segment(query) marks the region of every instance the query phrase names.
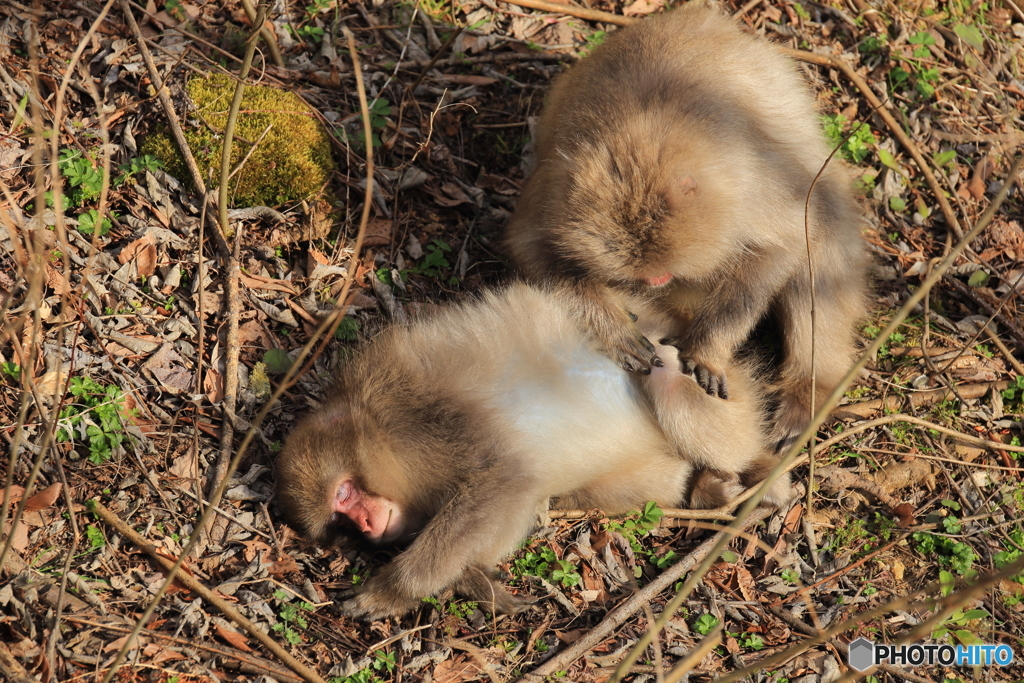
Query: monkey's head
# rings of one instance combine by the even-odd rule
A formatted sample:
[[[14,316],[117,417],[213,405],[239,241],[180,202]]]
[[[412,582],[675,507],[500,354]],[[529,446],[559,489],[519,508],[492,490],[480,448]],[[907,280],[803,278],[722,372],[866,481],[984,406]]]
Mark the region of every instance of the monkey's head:
[[[289,522],[303,535],[321,543],[334,541],[339,536],[356,532],[371,543],[382,544],[395,542],[407,534],[407,521],[401,505],[371,488],[371,481],[381,482],[380,473],[367,471],[373,457],[362,451],[372,448],[372,441],[358,425],[351,412],[335,404],[329,404],[324,408],[302,420],[289,436],[276,463],[276,497]]]
[[[571,263],[583,264],[591,274],[598,273],[610,284],[625,284],[653,289],[668,285],[674,278],[699,279],[716,272],[745,224],[722,186],[731,183],[734,171],[716,168],[720,162],[705,153],[706,141],[696,135],[682,141],[662,142],[647,131],[622,130],[610,138],[575,142],[577,148],[561,154],[567,171],[565,229],[557,231],[555,249]]]

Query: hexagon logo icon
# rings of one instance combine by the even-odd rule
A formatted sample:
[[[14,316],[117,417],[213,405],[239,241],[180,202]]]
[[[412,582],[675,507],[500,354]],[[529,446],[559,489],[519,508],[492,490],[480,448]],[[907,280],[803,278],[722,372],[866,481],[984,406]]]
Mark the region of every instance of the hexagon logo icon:
[[[874,644],[862,637],[851,642],[848,647],[848,662],[850,667],[860,672],[862,672],[874,665]]]

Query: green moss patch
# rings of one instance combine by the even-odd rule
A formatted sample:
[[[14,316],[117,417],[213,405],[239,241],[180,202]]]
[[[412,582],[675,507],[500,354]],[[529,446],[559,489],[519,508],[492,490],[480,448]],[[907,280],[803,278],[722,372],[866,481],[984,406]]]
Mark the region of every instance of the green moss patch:
[[[293,93],[266,86],[247,86],[244,93],[233,145],[231,165],[233,170],[258,140],[257,147],[242,169],[229,181],[232,206],[274,206],[314,197],[323,189],[334,166],[329,137],[316,120],[310,107]],[[207,78],[193,78],[185,88],[196,109],[187,117],[199,123],[185,128],[184,134],[204,178],[212,171],[215,185],[218,181],[224,129],[235,85],[233,80],[224,75],[214,75]],[[141,151],[155,156],[163,161],[169,173],[186,181],[189,175],[179,151],[167,132],[151,134],[144,142]],[[269,126],[269,132],[260,139]]]

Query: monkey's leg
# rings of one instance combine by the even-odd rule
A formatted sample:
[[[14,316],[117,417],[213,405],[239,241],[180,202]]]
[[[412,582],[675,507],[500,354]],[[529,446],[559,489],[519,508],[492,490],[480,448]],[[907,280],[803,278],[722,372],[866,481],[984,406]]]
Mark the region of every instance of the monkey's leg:
[[[726,368],[736,348],[747,339],[752,329],[765,314],[792,271],[794,259],[791,248],[779,248],[756,250],[751,248],[752,254],[738,263],[730,272],[722,272],[716,284],[692,314],[690,323],[680,336],[659,340],[661,344],[676,347],[683,371],[694,376],[698,383],[709,395],[721,398],[730,398],[731,393],[726,374]]]
[[[831,245],[830,249],[817,249],[815,256],[815,354],[814,369],[816,373],[815,402],[816,407],[829,395],[849,368],[855,352],[855,324],[864,316],[866,303],[863,247],[858,240],[847,244]],[[779,402],[773,430],[774,446],[780,451],[788,447],[807,425],[811,416],[811,352],[810,285],[807,271],[802,267],[782,291],[779,301],[779,314],[784,340],[784,359],[777,391]]]
[[[641,508],[647,501],[653,501],[662,507],[677,507],[684,502],[686,486],[693,465],[679,457],[671,447],[661,452],[646,453],[642,460],[630,458],[623,461],[618,469],[607,473],[578,490],[555,500],[556,509],[599,509],[606,514],[618,514]]]
[[[760,483],[778,461],[769,446],[765,432],[763,398],[752,369],[741,363],[731,362],[725,366],[724,374],[732,390],[728,401],[722,401],[707,394],[692,377],[673,367],[658,369],[643,381],[647,394],[651,398],[659,424],[682,458],[692,463],[697,470],[689,479],[687,488],[690,505],[697,508],[720,507],[747,488]],[[789,475],[785,474],[777,479],[764,499],[767,504],[782,506],[791,498]]]
[[[471,567],[492,567],[513,549],[532,527],[539,497],[528,476],[511,466],[515,462],[505,454],[495,454],[503,465],[477,472],[455,492],[453,496],[430,521],[409,547],[392,562],[376,572],[355,597],[344,604],[343,608],[352,615],[376,618],[404,613],[414,608],[422,599],[450,587],[465,589],[466,585],[482,600],[481,582],[466,574]],[[498,609],[509,603],[511,596],[494,599]],[[504,589],[494,583],[494,590],[504,593]]]

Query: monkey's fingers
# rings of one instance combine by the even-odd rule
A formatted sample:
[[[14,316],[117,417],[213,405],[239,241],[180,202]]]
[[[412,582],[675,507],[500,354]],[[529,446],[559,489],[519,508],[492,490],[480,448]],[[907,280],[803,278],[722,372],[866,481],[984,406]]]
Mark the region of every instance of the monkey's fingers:
[[[627,372],[636,372],[646,375],[650,373],[652,367],[663,367],[664,363],[657,354],[654,346],[645,336],[634,330],[632,335],[624,335],[609,346],[616,350],[611,354]]]

